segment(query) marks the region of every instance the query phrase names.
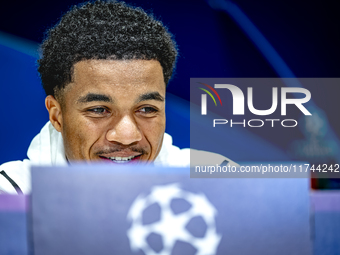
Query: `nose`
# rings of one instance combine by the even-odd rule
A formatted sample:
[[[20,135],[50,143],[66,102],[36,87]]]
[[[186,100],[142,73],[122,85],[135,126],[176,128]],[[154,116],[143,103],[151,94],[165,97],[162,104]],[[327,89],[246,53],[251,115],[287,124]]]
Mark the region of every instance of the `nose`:
[[[124,145],[128,145],[138,141],[142,140],[142,134],[138,127],[137,123],[136,122],[133,117],[129,116],[124,116],[121,118],[116,122],[115,122],[113,127],[107,132],[106,137],[107,140],[112,142],[116,142]]]

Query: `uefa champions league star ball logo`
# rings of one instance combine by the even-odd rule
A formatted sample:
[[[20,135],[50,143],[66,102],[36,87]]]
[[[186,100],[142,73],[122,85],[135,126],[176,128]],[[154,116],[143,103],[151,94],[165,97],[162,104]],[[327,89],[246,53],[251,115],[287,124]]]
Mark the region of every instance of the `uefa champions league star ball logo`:
[[[136,252],[142,250],[147,255],[169,255],[172,253],[174,246],[177,241],[185,242],[190,244],[197,250],[196,255],[207,255],[216,254],[217,248],[222,237],[216,231],[215,218],[217,211],[214,207],[208,200],[204,194],[195,194],[181,189],[177,183],[160,186],[155,186],[151,189],[151,193],[147,196],[139,195],[132,204],[128,214],[127,219],[132,223],[130,228],[127,233],[132,251]],[[196,216],[202,217],[206,225],[205,235],[201,237],[194,236],[188,229],[187,224]],[[145,213],[146,209],[155,203],[159,205],[160,209],[160,216],[158,220],[149,224],[143,224],[143,213]],[[171,208],[171,202],[175,199],[183,199],[190,204],[190,208],[183,212],[176,214]],[[156,251],[148,244],[147,238],[152,234],[157,234],[162,237],[162,250]]]

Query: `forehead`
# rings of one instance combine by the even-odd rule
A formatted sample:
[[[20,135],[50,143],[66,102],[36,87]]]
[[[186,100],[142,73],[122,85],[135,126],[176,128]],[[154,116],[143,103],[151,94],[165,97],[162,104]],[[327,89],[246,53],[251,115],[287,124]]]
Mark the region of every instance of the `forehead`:
[[[71,83],[66,88],[64,92],[66,97],[79,97],[89,92],[98,93],[123,94],[129,93],[130,96],[150,90],[157,91],[162,94],[165,94],[165,86],[162,68],[159,62],[155,60],[87,60],[78,62],[74,65],[73,78]]]

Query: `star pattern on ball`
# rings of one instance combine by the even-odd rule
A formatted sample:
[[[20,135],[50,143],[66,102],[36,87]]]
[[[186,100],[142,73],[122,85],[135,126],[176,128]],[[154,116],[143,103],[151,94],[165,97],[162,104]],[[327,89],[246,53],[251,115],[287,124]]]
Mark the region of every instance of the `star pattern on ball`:
[[[131,226],[127,233],[132,251],[137,251],[140,249],[147,255],[170,255],[176,241],[180,241],[190,243],[197,251],[197,255],[215,254],[221,239],[221,235],[216,232],[215,219],[217,212],[216,208],[212,205],[203,193],[197,194],[183,190],[178,183],[154,186],[148,196],[139,195],[133,202],[127,215],[127,219],[132,222]],[[192,218],[200,215],[207,225],[206,234],[202,237],[194,237],[186,228],[186,226]],[[160,206],[160,220],[149,224],[143,225],[142,218],[143,212],[149,205],[156,203]],[[175,215],[171,208],[171,201],[178,198],[186,200],[192,207],[186,211]],[[163,243],[163,248],[160,252],[156,252],[148,245],[147,238],[152,233],[158,234],[162,237]]]

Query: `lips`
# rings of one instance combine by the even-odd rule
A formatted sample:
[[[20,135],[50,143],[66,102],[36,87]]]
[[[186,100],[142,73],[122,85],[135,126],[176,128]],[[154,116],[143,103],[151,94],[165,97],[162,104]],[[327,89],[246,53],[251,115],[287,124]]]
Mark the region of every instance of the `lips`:
[[[140,162],[143,155],[147,155],[149,153],[144,148],[135,146],[114,146],[116,147],[107,148],[98,151],[94,154],[102,160],[106,162],[119,164],[136,163]]]
[[[113,157],[108,157],[100,156],[100,158],[108,162],[110,162],[120,164],[133,163],[137,162],[141,158],[142,154],[140,154],[138,155],[122,157],[117,156]]]

